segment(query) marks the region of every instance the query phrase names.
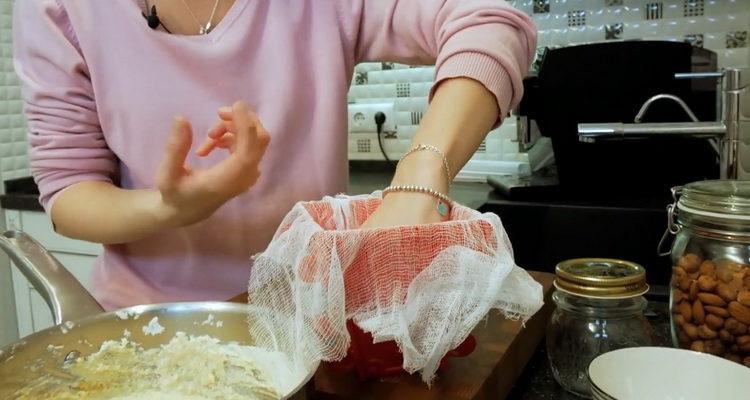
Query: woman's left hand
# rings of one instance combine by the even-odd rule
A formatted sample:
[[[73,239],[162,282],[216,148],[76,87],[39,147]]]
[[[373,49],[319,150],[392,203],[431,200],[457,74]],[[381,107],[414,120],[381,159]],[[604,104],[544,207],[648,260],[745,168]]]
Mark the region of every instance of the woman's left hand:
[[[389,193],[383,199],[381,204],[361,228],[365,229],[384,228],[398,226],[418,225],[441,222],[443,218],[437,211],[438,200],[429,195],[420,193],[400,192]]]

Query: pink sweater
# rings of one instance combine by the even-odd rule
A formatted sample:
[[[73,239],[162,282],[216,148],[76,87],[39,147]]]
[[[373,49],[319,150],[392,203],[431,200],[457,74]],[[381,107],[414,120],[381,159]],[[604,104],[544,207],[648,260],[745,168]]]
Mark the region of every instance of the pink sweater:
[[[149,29],[141,15],[143,0],[18,0],[13,16],[15,68],[24,85],[25,112],[28,119],[31,169],[41,192],[40,201],[48,211],[60,190],[82,181],[108,181],[125,188],[151,188],[173,115],[186,115],[200,141],[216,118],[216,108],[244,99],[258,114],[273,138],[261,166],[263,174],[256,186],[224,205],[211,218],[192,226],[170,230],[136,242],[105,247],[92,276],[94,296],[108,309],[144,303],[227,299],[246,290],[251,255],[265,248],[282,218],[297,201],[315,199],[347,190],[347,160],[346,95],[355,64],[365,61],[389,61],[436,66],[436,81],[459,76],[473,77],[495,94],[502,113],[522,96],[522,80],[535,47],[535,29],[527,16],[500,0],[237,0],[213,32],[204,36],[179,36]],[[189,156],[189,164],[198,167],[214,164],[224,155],[218,153],[205,159]]]

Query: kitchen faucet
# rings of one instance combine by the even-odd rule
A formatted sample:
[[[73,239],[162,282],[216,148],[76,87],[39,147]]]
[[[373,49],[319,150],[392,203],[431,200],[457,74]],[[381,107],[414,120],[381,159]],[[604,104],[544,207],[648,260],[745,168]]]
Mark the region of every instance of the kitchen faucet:
[[[720,175],[721,179],[750,179],[750,153],[744,149],[750,142],[750,112],[743,112],[743,108],[750,108],[743,102],[750,79],[750,69],[725,69],[720,72],[675,74],[675,79],[700,79],[711,78],[719,80],[720,94],[716,104],[720,111],[717,115],[721,120],[706,122],[698,121],[694,114],[683,100],[676,96],[665,94],[660,94],[652,97],[645,102],[632,123],[586,123],[578,124],[578,135],[581,142],[592,143],[604,140],[621,140],[643,138],[658,136],[678,136],[713,139],[712,145],[719,155]],[[641,123],[642,118],[652,103],[664,99],[675,101],[686,111],[692,122]]]

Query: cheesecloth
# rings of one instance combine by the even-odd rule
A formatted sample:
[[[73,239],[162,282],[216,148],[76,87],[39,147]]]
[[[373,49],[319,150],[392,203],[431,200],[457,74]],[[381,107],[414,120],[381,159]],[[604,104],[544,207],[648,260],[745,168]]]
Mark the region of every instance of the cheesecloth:
[[[376,342],[394,340],[402,352],[404,369],[411,373],[419,371],[424,381],[430,383],[443,356],[461,343],[492,308],[498,309],[508,318],[526,320],[542,307],[543,302],[542,287],[514,262],[511,245],[499,217],[454,204],[448,221],[434,224],[376,229],[359,229],[381,202],[381,192],[369,195],[326,197],[320,201],[297,203],[284,219],[266,250],[255,256],[249,286],[249,311],[254,322],[249,328],[257,346],[286,353],[299,367],[309,368],[317,361],[338,361],[346,355],[350,342],[346,321],[350,318],[363,330],[372,334]]]

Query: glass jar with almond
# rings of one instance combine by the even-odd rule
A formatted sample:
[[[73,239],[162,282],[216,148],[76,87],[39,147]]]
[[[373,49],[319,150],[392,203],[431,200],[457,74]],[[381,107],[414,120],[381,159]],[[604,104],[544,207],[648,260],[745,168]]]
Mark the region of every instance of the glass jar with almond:
[[[677,346],[726,358],[750,367],[750,256],[750,182],[725,180],[696,182],[674,190],[676,203],[669,207],[670,231],[676,235],[671,251],[673,264],[671,283],[671,327],[673,341]]]

